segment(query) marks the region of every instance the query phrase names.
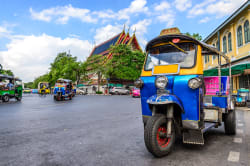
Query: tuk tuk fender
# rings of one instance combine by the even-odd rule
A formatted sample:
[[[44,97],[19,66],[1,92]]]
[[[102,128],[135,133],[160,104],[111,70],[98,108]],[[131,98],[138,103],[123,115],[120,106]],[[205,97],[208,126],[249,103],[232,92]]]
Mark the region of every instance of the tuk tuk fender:
[[[184,109],[181,102],[177,97],[177,96],[170,94],[163,94],[159,95],[154,95],[150,97],[147,101],[148,104],[151,105],[163,105],[176,104],[180,109],[182,113],[184,113]]]

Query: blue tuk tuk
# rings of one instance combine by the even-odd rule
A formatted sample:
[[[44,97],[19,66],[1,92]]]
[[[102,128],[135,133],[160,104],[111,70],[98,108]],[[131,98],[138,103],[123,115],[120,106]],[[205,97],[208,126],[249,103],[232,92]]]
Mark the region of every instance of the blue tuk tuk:
[[[224,122],[225,134],[236,134],[236,116],[233,101],[232,103],[231,64],[229,58],[223,53],[218,51],[215,47],[208,45],[193,38],[180,33],[178,28],[163,29],[160,35],[147,43],[146,48],[147,55],[144,66],[142,70],[141,77],[135,81],[135,86],[141,89],[141,95],[142,117],[144,125],[144,139],[146,147],[150,153],[157,157],[165,156],[172,150],[175,142],[176,134],[181,135],[183,139],[183,143],[204,145],[204,139],[203,134],[211,128],[221,126]],[[218,61],[218,75],[211,77],[205,77],[203,74],[203,56],[216,56]],[[226,63],[229,68],[229,76],[221,76],[221,58],[224,58]]]
[[[55,84],[54,91],[54,100],[58,100],[57,101],[68,99],[71,100],[73,96],[72,83],[72,81],[67,79],[63,79],[61,78],[57,80]]]
[[[247,101],[250,99],[249,96],[249,89],[248,89],[240,88],[242,89],[238,89],[237,92],[236,98],[235,101],[235,105],[238,106],[245,106],[247,105]]]

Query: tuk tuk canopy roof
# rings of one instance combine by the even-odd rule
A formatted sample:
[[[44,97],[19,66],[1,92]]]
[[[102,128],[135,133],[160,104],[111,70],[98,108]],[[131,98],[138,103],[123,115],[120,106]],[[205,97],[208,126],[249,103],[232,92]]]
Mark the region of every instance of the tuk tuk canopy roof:
[[[4,78],[11,79],[18,81],[22,81],[22,80],[13,76],[6,75],[0,74],[0,78]]]
[[[199,41],[192,37],[182,34],[173,34],[169,35],[165,35],[159,36],[153,39],[147,43],[146,47],[146,51],[147,51],[153,47],[154,45],[159,44],[165,42],[172,42],[173,39],[177,38],[181,40],[186,40],[191,41],[199,45],[201,45],[202,49],[202,55],[218,55],[224,57],[224,59],[228,62],[226,63],[230,63],[230,59],[223,53],[219,51],[214,47],[203,42]]]
[[[247,64],[242,64],[236,65],[231,67],[231,71],[232,75],[234,75],[243,74],[244,72],[244,70],[249,69],[250,69],[250,63],[245,63]],[[204,72],[204,76],[218,76],[218,69],[216,68],[212,68],[214,69],[205,70]],[[224,76],[229,76],[229,68],[222,68],[221,71],[221,75]]]

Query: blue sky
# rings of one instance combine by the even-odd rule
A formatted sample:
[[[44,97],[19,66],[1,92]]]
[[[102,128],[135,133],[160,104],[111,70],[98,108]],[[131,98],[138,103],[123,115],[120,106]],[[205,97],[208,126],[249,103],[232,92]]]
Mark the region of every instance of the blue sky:
[[[158,35],[162,29],[170,27],[179,27],[181,32],[200,33],[204,39],[211,32],[239,7],[247,0],[175,0],[171,1],[167,0],[88,0],[35,0],[2,0],[0,7],[0,62],[5,68],[13,70],[16,75],[22,78],[25,82],[34,80],[34,78],[47,72],[50,64],[59,52],[69,51],[81,61],[86,59],[94,45],[100,43],[122,31],[125,23],[127,31],[130,26],[130,34],[136,29],[136,34],[143,49],[146,42]]]

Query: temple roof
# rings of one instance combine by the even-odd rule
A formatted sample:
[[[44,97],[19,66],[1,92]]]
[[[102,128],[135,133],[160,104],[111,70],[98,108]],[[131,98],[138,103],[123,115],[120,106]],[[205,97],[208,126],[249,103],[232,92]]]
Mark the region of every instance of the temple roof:
[[[115,44],[119,38],[121,34],[120,32],[119,34],[115,36],[109,40],[104,42],[105,43],[102,43],[94,48],[91,54],[90,53],[90,57],[92,55],[96,55],[101,53],[105,51],[110,48],[111,45],[115,45]]]

